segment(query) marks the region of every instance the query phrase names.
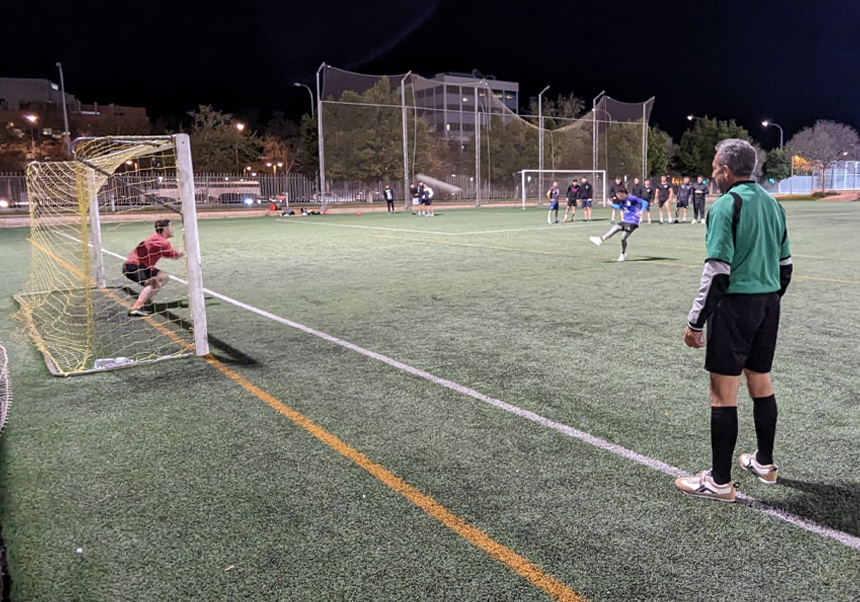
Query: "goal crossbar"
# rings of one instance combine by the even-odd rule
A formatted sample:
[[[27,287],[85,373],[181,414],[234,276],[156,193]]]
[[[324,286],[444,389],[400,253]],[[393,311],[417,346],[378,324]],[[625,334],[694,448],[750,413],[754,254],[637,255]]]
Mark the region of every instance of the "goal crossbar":
[[[606,170],[574,170],[536,169],[525,169],[520,171],[521,183],[520,189],[521,194],[522,207],[524,211],[526,207],[527,191],[527,179],[530,174],[543,175],[550,174],[562,174],[577,175],[589,177],[593,186],[599,175],[603,184],[600,199],[605,206],[606,198],[606,190],[605,186],[606,178]],[[538,194],[544,194],[543,190]]]

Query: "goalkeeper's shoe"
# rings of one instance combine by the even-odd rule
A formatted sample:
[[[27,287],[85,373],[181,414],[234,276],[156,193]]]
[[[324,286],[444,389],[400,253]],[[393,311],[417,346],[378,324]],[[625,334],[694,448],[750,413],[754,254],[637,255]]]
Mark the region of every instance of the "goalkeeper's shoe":
[[[128,311],[128,316],[133,317],[146,317],[146,313],[139,309],[138,309],[133,308]]]
[[[594,245],[598,246],[602,245],[603,241],[600,237],[595,236],[591,236],[590,238],[589,236],[589,241],[593,243]]]
[[[744,453],[739,456],[738,460],[741,467],[757,476],[762,483],[769,484],[775,484],[777,481],[778,468],[776,464],[769,464],[765,465],[758,463],[755,453],[750,454]]]
[[[734,483],[730,482],[723,485],[719,485],[715,483],[710,470],[704,470],[698,474],[690,477],[682,477],[675,480],[675,487],[682,492],[688,495],[724,502],[734,502],[736,497],[736,491]]]

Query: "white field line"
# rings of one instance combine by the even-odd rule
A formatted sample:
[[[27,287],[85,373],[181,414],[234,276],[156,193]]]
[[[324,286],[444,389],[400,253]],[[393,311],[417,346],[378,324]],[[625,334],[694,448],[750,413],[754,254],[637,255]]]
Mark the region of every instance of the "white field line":
[[[505,411],[593,446],[672,477],[691,476],[687,472],[656,459],[643,455],[570,426],[552,420],[533,412],[491,397],[459,384],[437,376],[341,339],[268,312],[214,291],[204,288],[205,293],[240,308],[322,339],[370,358],[377,360],[397,369]],[[751,496],[740,493],[736,496],[740,502],[762,513],[817,535],[828,538],[860,552],[860,537],[821,525],[788,512],[773,507]],[[103,249],[105,254],[124,260],[123,256]],[[187,285],[184,280],[171,275],[171,279]],[[62,235],[77,240],[70,236]]]
[[[451,236],[456,234],[448,232],[428,230],[408,229],[384,227],[372,226],[367,226],[318,222],[293,220],[277,218],[278,221],[308,225],[361,229],[401,232],[442,235]]]
[[[856,216],[860,217],[860,211],[855,212],[826,213],[793,214],[789,213],[787,216],[787,221],[790,222],[795,219],[809,217],[827,217],[850,216]]]

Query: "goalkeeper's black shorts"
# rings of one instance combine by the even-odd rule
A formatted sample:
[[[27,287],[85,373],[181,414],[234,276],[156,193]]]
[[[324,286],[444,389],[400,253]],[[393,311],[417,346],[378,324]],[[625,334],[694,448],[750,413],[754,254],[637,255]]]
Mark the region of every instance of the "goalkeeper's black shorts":
[[[158,275],[160,271],[156,267],[148,268],[141,265],[130,263],[125,263],[123,266],[123,275],[127,278],[139,284],[144,285],[151,279]]]

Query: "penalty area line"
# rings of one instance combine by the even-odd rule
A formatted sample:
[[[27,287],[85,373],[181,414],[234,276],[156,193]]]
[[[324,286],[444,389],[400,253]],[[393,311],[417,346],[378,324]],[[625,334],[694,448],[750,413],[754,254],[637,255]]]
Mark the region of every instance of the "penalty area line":
[[[686,471],[570,426],[550,419],[534,412],[489,396],[465,386],[403,363],[389,357],[304,325],[282,317],[204,287],[204,292],[227,303],[324,340],[386,364],[392,367],[494,407],[597,448],[672,477],[692,476]],[[816,535],[830,539],[860,552],[860,537],[819,524],[786,511],[781,510],[751,496],[739,493],[736,499],[751,509]],[[103,250],[107,254],[120,259],[125,259],[118,254]],[[170,277],[180,282],[186,282],[176,277]]]

